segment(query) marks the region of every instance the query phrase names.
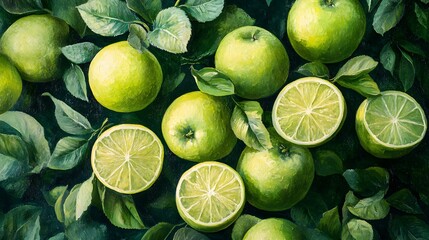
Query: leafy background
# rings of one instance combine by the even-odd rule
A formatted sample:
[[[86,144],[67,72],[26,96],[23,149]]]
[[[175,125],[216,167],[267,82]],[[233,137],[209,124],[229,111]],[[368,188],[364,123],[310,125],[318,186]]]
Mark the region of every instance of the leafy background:
[[[364,39],[351,60],[325,66],[318,63],[308,63],[295,54],[285,34],[285,22],[293,0],[185,0],[179,1],[111,0],[0,0],[0,35],[17,19],[28,14],[48,13],[63,19],[74,29],[69,45],[62,48],[63,55],[70,61],[64,67],[64,77],[53,82],[41,84],[25,82],[22,95],[13,110],[0,116],[0,239],[88,239],[160,239],[240,239],[248,229],[261,219],[271,217],[287,218],[300,226],[308,239],[429,239],[429,158],[428,137],[413,152],[399,159],[383,160],[371,156],[360,147],[354,129],[354,113],[366,96],[393,89],[405,91],[414,97],[428,113],[429,98],[429,9],[429,0],[360,0],[367,13],[367,25]],[[184,224],[176,210],[174,196],[175,186],[182,173],[195,164],[179,159],[166,148],[163,172],[153,187],[146,191],[132,196],[119,194],[104,187],[92,175],[89,152],[98,134],[109,126],[121,123],[139,123],[148,127],[161,137],[160,122],[164,111],[175,98],[186,92],[200,89],[211,94],[224,96],[233,94],[234,90],[227,77],[214,70],[213,55],[222,37],[233,29],[246,25],[256,25],[266,28],[282,40],[291,60],[289,82],[305,75],[319,76],[336,82],[346,98],[348,113],[344,127],[334,139],[320,147],[311,149],[315,161],[316,177],[306,198],[288,211],[270,213],[258,210],[247,204],[242,215],[233,226],[217,233],[207,234],[198,233]],[[152,104],[140,112],[124,114],[116,113],[103,108],[96,102],[88,88],[87,73],[90,60],[103,46],[126,39],[136,49],[147,48],[158,57],[163,69],[164,81],[160,94]],[[275,96],[257,101],[238,101],[235,114],[243,117],[241,125],[253,121],[256,127],[238,136],[241,140],[230,155],[220,160],[234,167],[245,144],[261,149],[270,144],[264,140],[264,128],[270,126],[270,113]],[[340,74],[349,71],[360,87],[354,87]],[[165,30],[172,32],[175,38],[165,37]]]

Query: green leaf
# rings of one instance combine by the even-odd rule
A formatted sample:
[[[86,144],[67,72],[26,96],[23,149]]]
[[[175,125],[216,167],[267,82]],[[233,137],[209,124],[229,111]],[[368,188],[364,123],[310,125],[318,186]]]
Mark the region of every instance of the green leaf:
[[[200,233],[193,229],[188,227],[182,227],[184,228],[180,228],[175,234],[173,240],[209,240],[209,238],[201,233]]]
[[[102,204],[103,211],[106,216],[112,224],[118,227],[126,229],[141,229],[146,228],[140,217],[135,206],[134,201],[131,195],[126,195],[117,193],[107,188],[98,181],[98,190]]]
[[[63,204],[64,218],[64,222],[65,226],[67,226],[76,221],[76,206],[77,196],[80,188],[82,184],[76,184],[70,191],[68,195],[65,199]]]
[[[370,12],[376,8],[374,7],[378,4],[380,0],[366,0],[366,1],[368,5],[368,12]]]
[[[163,75],[163,80],[160,92],[160,94],[166,98],[167,96],[181,84],[185,77],[185,75],[182,71],[182,59],[180,55],[174,54],[164,51],[157,49],[152,49],[153,54],[155,55],[160,63],[162,69]]]
[[[27,14],[37,12],[42,10],[43,8],[42,1],[40,0],[2,0],[0,3],[1,7],[2,7],[8,12],[12,14]]]
[[[127,0],[127,6],[132,10],[142,17],[146,21],[150,23],[152,23],[155,19],[157,15],[162,9],[162,1],[160,0]]]
[[[50,1],[51,5],[52,13],[52,15],[59,18],[63,20],[68,24],[82,37],[86,34],[87,27],[81,16],[78,11],[77,6],[84,3],[88,1],[89,0],[52,0],[54,1]]]
[[[360,200],[357,204],[349,206],[348,205],[348,210],[354,215],[363,219],[368,220],[377,220],[382,219],[386,217],[390,210],[390,207],[386,200],[382,199],[384,198],[384,191],[380,191],[380,192],[371,197]]]
[[[389,71],[393,77],[394,73],[394,69],[396,60],[396,55],[391,46],[391,45],[390,41],[389,43],[385,44],[380,53],[380,61],[385,69]]]
[[[389,204],[393,207],[406,213],[413,214],[422,214],[423,212],[418,203],[417,198],[413,195],[409,189],[405,188],[402,189],[394,193],[386,199]]]
[[[314,154],[314,161],[316,174],[320,176],[327,176],[335,174],[342,174],[344,170],[343,168],[343,164],[342,160],[334,151],[328,150],[317,150]]]
[[[234,133],[237,138],[241,140],[249,147],[253,148],[257,150],[262,150],[269,149],[273,147],[271,142],[269,133],[262,121],[263,110],[260,105],[257,101],[243,101],[236,104],[231,117],[231,126]]]
[[[47,166],[51,169],[58,170],[68,170],[73,168],[79,164],[83,159],[86,153],[88,146],[88,142],[85,138],[73,137],[68,136],[60,139],[55,148],[53,152],[50,160]]]
[[[352,89],[360,94],[365,97],[369,97],[376,96],[380,94],[380,90],[377,84],[372,78],[369,74],[364,74],[354,78],[341,78],[336,82],[340,85],[346,88]]]
[[[119,0],[91,0],[86,3],[78,6],[78,10],[82,17],[85,22],[90,29],[97,34],[104,36],[116,36],[121,35],[128,31],[128,24],[138,19],[128,7],[127,9],[126,3]]]
[[[19,136],[3,134],[0,134],[0,181],[2,181],[13,178],[21,177],[25,175],[29,170],[29,161],[27,149],[25,144],[23,140]]]
[[[76,220],[79,220],[83,214],[88,208],[90,205],[92,201],[92,196],[94,184],[94,174],[92,174],[90,178],[83,182],[82,184],[78,190],[76,198]]]
[[[414,84],[415,76],[416,71],[414,65],[413,60],[410,55],[400,49],[402,55],[400,60],[399,69],[399,79],[403,85],[404,91],[408,91],[413,85]]]
[[[405,10],[405,1],[401,0],[382,0],[380,5],[377,10],[374,16],[373,23],[373,27],[376,32],[382,35],[391,29],[396,26],[401,19],[404,14]]]
[[[66,240],[65,233],[60,233],[56,234],[56,235],[49,238],[48,240]]]
[[[40,240],[40,219],[41,209],[37,207],[29,205],[21,205],[11,210],[5,214],[4,225],[4,234],[3,239],[23,239]]]
[[[261,219],[251,215],[247,214],[242,214],[236,221],[232,230],[232,235],[231,233],[232,240],[241,240],[249,229],[258,223]]]
[[[70,192],[67,190],[67,186],[64,186],[66,187],[58,190],[61,191],[62,191],[55,203],[54,208],[55,214],[59,222],[64,223],[65,221],[64,203],[68,196]]]
[[[181,6],[185,11],[199,22],[206,22],[211,21],[217,18],[221,13],[223,9],[224,5],[224,0],[187,0],[185,4]]]
[[[27,114],[22,112],[13,111],[9,111],[0,115],[0,120],[8,124],[15,129],[21,134],[22,140],[26,143],[28,151],[30,155],[30,165],[33,167],[32,172],[35,173],[39,173],[47,164],[50,158],[50,151],[49,147],[48,142],[45,137],[44,129],[36,119]]]
[[[352,238],[352,239],[359,240],[371,240],[374,238],[374,234],[372,226],[367,222],[363,220],[355,219],[351,219],[347,224],[347,229]],[[344,239],[343,237],[340,239]]]
[[[185,57],[193,61],[197,61],[207,56],[214,54],[221,40],[230,32],[239,27],[253,25],[256,21],[248,15],[244,10],[234,5],[226,6],[220,16],[213,21],[205,23],[193,23],[193,36],[189,44],[189,52]]]
[[[15,178],[11,178],[7,180],[0,182],[0,187],[4,189],[8,194],[17,199],[22,198],[25,193],[29,187],[31,183],[29,177],[23,177],[22,176]]]
[[[319,223],[322,217],[324,212],[328,211],[328,207],[319,193],[311,191],[309,191],[304,199],[291,208],[290,212],[292,220],[298,225],[311,228],[315,228]]]
[[[82,43],[78,43],[66,46],[61,48],[62,53],[67,59],[76,64],[81,64],[90,62],[94,57],[100,50],[100,48],[93,43],[91,42],[80,42]]]
[[[75,97],[84,101],[89,102],[87,95],[87,88],[85,78],[85,76],[82,70],[78,65],[72,64],[71,65],[65,72],[63,76],[63,80],[65,84],[68,91]]]
[[[406,216],[394,216],[389,223],[388,228],[391,239],[400,240],[418,240],[429,239],[429,225],[425,221],[415,216],[404,215]]]
[[[234,94],[234,86],[232,82],[229,77],[215,69],[216,68],[208,67],[199,70],[195,70],[191,65],[191,72],[195,80],[199,90],[210,95],[217,96],[226,96]]]
[[[317,228],[328,235],[329,236],[333,239],[339,239],[341,235],[341,224],[339,216],[338,207],[335,207],[323,213],[322,217],[319,222]]]
[[[380,191],[386,192],[389,186],[389,175],[388,171],[383,168],[377,167],[370,167],[366,169],[352,169],[346,170],[343,174],[344,177],[352,190],[360,194],[365,197],[372,196]]]
[[[273,0],[266,0],[267,6],[270,6],[272,1]]]
[[[422,57],[426,57],[426,54],[424,50],[418,45],[409,41],[404,40],[400,40],[402,41],[399,41],[399,46],[404,50],[410,53],[418,55]]]
[[[46,92],[41,95],[43,96],[47,96],[51,98],[55,105],[55,116],[58,124],[61,129],[66,132],[70,134],[77,135],[82,135],[87,134],[93,131],[90,122],[82,115],[73,109],[65,103],[63,101],[59,100],[53,96],[49,93]]]
[[[58,186],[47,192],[43,192],[44,197],[47,202],[50,206],[54,207],[56,202],[64,193],[67,189],[67,186]]]
[[[130,45],[141,52],[145,49],[149,47],[149,43],[147,37],[147,33],[144,27],[138,24],[130,24],[129,27],[129,34],[127,40]]]
[[[183,53],[187,51],[187,45],[190,39],[191,35],[191,24],[189,19],[184,11],[176,7],[170,7],[159,12],[153,24],[153,30],[148,33],[148,38],[150,43],[154,46],[166,51],[173,53]]]
[[[298,68],[297,72],[305,76],[312,77],[317,77],[325,79],[328,79],[329,77],[329,70],[326,65],[320,62],[310,62],[303,65]]]
[[[68,240],[77,240],[88,239],[89,235],[91,240],[102,240],[109,239],[108,231],[106,226],[98,223],[94,221],[88,221],[90,220],[83,221],[79,220],[79,221],[74,222],[67,226],[65,230],[65,235]]]
[[[419,4],[415,3],[415,7],[414,9],[417,19],[418,23],[425,29],[428,30],[429,28],[429,10],[425,10],[420,7]]]
[[[160,222],[155,225],[147,230],[147,231],[144,235],[141,240],[162,240],[167,239],[167,238],[171,231],[175,226],[175,225],[168,223],[164,222]]]
[[[370,72],[375,69],[378,64],[379,63],[375,61],[370,57],[365,55],[361,55],[353,58],[347,61],[338,71],[336,75],[333,79],[334,82],[337,81],[341,80],[346,81],[345,79],[351,78],[353,79],[360,76],[368,74]]]
[[[351,219],[355,217],[349,212],[348,207],[348,206],[352,206],[357,204],[359,201],[359,199],[354,195],[352,191],[350,191],[346,194],[345,199],[345,200],[342,207],[342,219],[343,229],[344,231],[344,225]]]

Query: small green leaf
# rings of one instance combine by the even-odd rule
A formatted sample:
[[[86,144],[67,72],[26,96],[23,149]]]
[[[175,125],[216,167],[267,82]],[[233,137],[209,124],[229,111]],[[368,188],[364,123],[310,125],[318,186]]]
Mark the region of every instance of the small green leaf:
[[[403,85],[404,91],[408,91],[413,85],[415,80],[415,73],[416,73],[414,65],[413,60],[410,55],[409,55],[405,52],[401,50],[400,50],[402,55],[400,60],[399,69],[399,79]]]
[[[400,40],[402,41],[399,41],[399,46],[404,50],[410,53],[418,55],[422,57],[426,57],[426,54],[424,50],[418,45],[409,41],[404,40]]]
[[[155,19],[157,15],[162,9],[162,1],[160,0],[127,0],[127,5],[131,10],[135,12],[142,17],[146,21],[150,23],[152,23]]]
[[[40,220],[41,208],[29,205],[22,205],[12,209],[6,213],[3,224],[4,230],[4,234],[3,239],[23,239],[40,240]]]
[[[320,62],[310,62],[303,65],[298,68],[297,72],[305,76],[312,77],[317,77],[325,79],[328,79],[329,77],[329,71],[328,67],[324,64]]]
[[[49,205],[53,207],[54,206],[58,198],[67,190],[67,186],[58,186],[47,192],[43,192],[45,200],[46,200]]]
[[[94,174],[92,174],[90,178],[83,182],[79,189],[77,193],[76,202],[76,220],[79,220],[83,214],[88,208],[90,205],[92,201],[92,196],[94,184]]]
[[[344,177],[352,190],[360,194],[365,197],[372,196],[380,191],[386,192],[389,186],[389,175],[388,171],[383,168],[377,167],[370,167],[366,169],[352,169],[346,170],[343,174]]]
[[[78,65],[72,64],[71,64],[70,68],[68,68],[65,72],[63,76],[63,80],[65,84],[68,91],[75,97],[84,101],[89,102],[87,95],[87,88],[85,78],[85,76],[82,70]]]
[[[185,4],[181,6],[185,11],[199,22],[206,22],[211,21],[217,18],[221,13],[223,9],[224,5],[224,0],[187,0]]]
[[[128,24],[138,19],[130,9],[126,5],[126,3],[119,0],[91,0],[86,3],[78,6],[78,10],[82,17],[85,22],[90,29],[97,34],[104,36],[116,36],[121,35],[128,31]]]
[[[389,223],[388,228],[391,239],[400,240],[418,240],[429,239],[429,225],[424,221],[418,217],[409,215],[403,216],[394,216]]]
[[[11,178],[7,180],[0,182],[0,187],[4,189],[9,195],[17,199],[19,199],[23,197],[27,190],[30,186],[31,182],[29,177],[23,177],[22,176],[15,178]]]
[[[374,16],[373,23],[373,27],[376,32],[382,35],[391,29],[396,26],[401,19],[404,14],[405,10],[405,1],[401,0],[382,0],[380,5],[377,10]]]
[[[348,231],[353,238],[353,239],[358,240],[371,240],[374,238],[374,234],[372,226],[367,222],[363,220],[356,219],[352,219],[347,223],[347,227]]]
[[[64,222],[65,226],[67,226],[76,221],[76,206],[77,196],[80,188],[82,184],[76,184],[70,191],[63,204],[64,218]]]
[[[89,0],[53,0],[55,1],[50,1],[51,5],[52,13],[52,15],[59,18],[63,20],[68,24],[82,37],[86,34],[87,27],[85,23],[80,15],[78,10],[76,7],[79,5],[84,3],[88,1]]]
[[[429,10],[425,10],[420,7],[419,4],[415,3],[415,7],[414,9],[417,19],[418,23],[425,29],[428,30],[429,28]]]
[[[210,240],[208,237],[197,231],[191,228],[187,227],[182,227],[184,228],[180,228],[175,234],[173,240]]]
[[[14,135],[0,134],[0,181],[24,176],[29,170],[29,161],[28,154],[25,142],[18,136]]]
[[[379,63],[375,61],[370,57],[365,55],[361,55],[353,58],[347,61],[338,71],[335,77],[333,78],[334,82],[340,80],[348,79],[349,78],[353,78],[353,79],[360,76],[368,74],[370,72],[375,69],[378,64]]]
[[[261,219],[251,215],[245,214],[243,214],[237,219],[232,230],[232,236],[231,234],[232,240],[241,240],[249,229],[258,223]]]
[[[341,235],[341,224],[339,216],[338,207],[335,207],[323,213],[322,218],[321,218],[317,227],[320,230],[325,233],[333,239],[339,239]]]
[[[62,130],[70,134],[77,135],[82,135],[87,134],[93,131],[90,122],[82,115],[73,109],[65,103],[63,101],[59,100],[53,96],[49,93],[46,92],[41,95],[43,96],[47,96],[51,98],[55,105],[55,116],[58,124]]]
[[[50,160],[47,166],[51,169],[58,170],[68,170],[73,168],[79,164],[82,161],[88,147],[88,142],[85,138],[71,137],[65,137],[60,139],[55,148],[53,152]]]
[[[352,191],[350,191],[346,194],[345,199],[345,200],[342,207],[342,219],[343,229],[344,231],[344,225],[351,219],[355,217],[349,212],[348,207],[348,206],[352,206],[357,204],[359,201],[359,199],[354,195]]]
[[[409,189],[404,188],[394,193],[386,199],[389,204],[393,207],[406,213],[413,214],[422,214],[423,212],[418,203],[417,198],[413,195]]]
[[[336,82],[340,85],[346,88],[352,89],[360,94],[365,97],[369,97],[376,96],[380,94],[380,90],[377,84],[372,78],[369,74],[364,74],[354,78],[341,78]]]
[[[42,11],[43,7],[42,2],[41,0],[2,0],[0,3],[1,7],[2,7],[8,12],[12,14],[27,14]]]
[[[58,198],[57,199],[54,206],[55,215],[56,215],[58,221],[62,223],[64,223],[65,219],[64,207],[64,203],[68,196],[70,192],[67,189],[68,186],[64,186],[66,187],[58,190],[62,191]]]
[[[129,34],[127,40],[130,45],[141,52],[145,49],[149,47],[149,43],[147,37],[147,33],[144,27],[138,24],[130,24],[129,27]]]
[[[262,121],[263,110],[260,105],[257,101],[243,101],[236,104],[231,117],[231,126],[234,133],[237,138],[241,140],[249,147],[253,148],[257,150],[262,150],[269,149],[273,147],[271,142],[269,133]]]
[[[166,240],[171,231],[175,226],[175,225],[168,223],[164,222],[160,222],[155,225],[147,230],[147,231],[143,236],[141,240]]]
[[[343,164],[342,160],[334,151],[328,150],[317,150],[314,154],[314,158],[315,168],[316,174],[320,176],[327,176],[335,174],[342,174],[344,170],[343,168]]]
[[[322,217],[324,212],[328,211],[328,208],[321,195],[317,192],[309,191],[304,199],[291,208],[290,212],[292,220],[299,225],[304,227],[315,228],[319,223]]]
[[[348,206],[348,210],[354,215],[363,219],[368,220],[377,220],[382,219],[386,217],[390,210],[390,207],[386,200],[383,199],[384,195],[384,191],[380,191],[380,192],[371,197],[360,200],[357,204],[350,206]]]
[[[368,5],[368,12],[370,12],[376,8],[374,7],[378,4],[380,0],[366,0],[366,1]]]
[[[88,221],[90,220],[83,221],[79,220],[74,222],[67,226],[66,230],[65,228],[65,233],[66,239],[71,240],[77,240],[88,239],[89,235],[91,240],[102,240],[109,239],[109,233],[106,226],[101,224],[94,221]]]
[[[200,91],[214,96],[226,96],[234,94],[234,86],[229,77],[215,69],[216,68],[207,67],[199,70],[195,70],[191,65],[191,72],[193,76]]]
[[[185,75],[182,71],[182,58],[180,55],[174,54],[164,51],[157,49],[151,49],[152,52],[156,57],[160,63],[162,69],[163,75],[163,81],[160,92],[161,96],[169,96],[169,94],[181,84],[185,77]]]
[[[176,7],[170,7],[159,12],[153,24],[153,31],[149,32],[148,35],[149,42],[154,46],[166,51],[173,53],[183,53],[187,51],[187,45],[190,39],[191,35],[191,24],[189,19],[184,11]]]
[[[82,43],[78,43],[66,46],[61,48],[62,53],[67,59],[76,64],[81,64],[90,62],[94,57],[100,50],[100,48],[93,43],[89,42],[80,42]]]
[[[391,46],[391,43],[386,43],[388,44],[385,44],[380,53],[380,61],[382,64],[384,68],[390,72],[393,77],[394,73],[394,69],[396,60],[396,55]]]

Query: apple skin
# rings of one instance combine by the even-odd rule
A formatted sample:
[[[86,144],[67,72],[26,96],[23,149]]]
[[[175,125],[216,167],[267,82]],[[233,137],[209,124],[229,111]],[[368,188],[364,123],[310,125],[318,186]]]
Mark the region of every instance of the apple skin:
[[[232,111],[227,102],[227,98],[213,96],[197,91],[187,93],[175,99],[167,109],[162,120],[162,134],[170,150],[180,158],[195,162],[212,161],[217,160],[226,156],[232,151],[237,141],[236,137],[231,129],[230,122]]]
[[[270,138],[274,148],[268,150],[260,151],[247,147],[243,151],[237,165],[237,170],[242,177],[246,190],[246,199],[252,206],[265,211],[281,211],[289,209],[305,197],[312,184],[314,177],[314,163],[310,151],[306,148],[291,144],[282,139],[276,134],[274,128],[269,128]]]
[[[357,49],[364,35],[366,26],[366,18],[364,10],[358,0],[297,0],[293,5],[289,13],[287,21],[287,34],[290,42],[295,51],[303,58],[309,61],[318,61],[324,63],[333,63],[341,61],[351,56],[353,52]]]
[[[245,26],[234,30],[226,35],[222,40],[215,54],[215,65],[216,69],[226,74],[234,84],[237,95],[247,99],[257,99],[271,96],[283,86],[287,79],[290,65],[287,53],[281,41],[274,35],[268,31],[262,28],[254,26]]]
[[[301,240],[305,239],[305,238],[300,229],[297,225],[290,221],[286,219],[278,218],[267,218],[269,219],[264,219],[259,222],[250,228],[247,232],[243,238],[243,240],[260,240],[264,239],[268,240],[276,240],[280,239],[285,240]]]

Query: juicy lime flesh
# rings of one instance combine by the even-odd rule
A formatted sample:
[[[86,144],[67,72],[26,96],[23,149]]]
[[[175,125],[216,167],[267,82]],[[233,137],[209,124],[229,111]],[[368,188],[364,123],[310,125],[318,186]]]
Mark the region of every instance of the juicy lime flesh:
[[[312,81],[311,78],[288,87],[288,86],[279,94],[278,103],[275,103],[274,119],[276,129],[282,137],[294,143],[304,145],[316,144],[327,139],[335,133],[342,123],[344,112],[344,107],[343,98],[340,92],[335,90],[329,82],[323,83],[327,80]]]
[[[179,182],[176,197],[177,204],[182,213],[185,220],[191,221],[191,226],[199,226],[203,229],[208,227],[218,227],[223,228],[225,223],[233,221],[240,213],[244,205],[244,185],[239,175],[235,170],[220,163],[206,162],[197,165],[184,174]]]
[[[370,100],[366,108],[365,123],[370,133],[379,141],[385,145],[403,147],[401,146],[413,145],[422,139],[426,131],[427,126],[424,113],[420,106],[411,98],[404,94],[388,93]]]
[[[162,167],[163,157],[163,147],[159,139],[151,132],[144,128],[132,128],[118,128],[117,130],[105,132],[97,141],[94,146],[92,160],[93,168],[98,178],[103,184],[112,189],[124,193],[135,193],[145,190],[151,186],[159,176]]]

